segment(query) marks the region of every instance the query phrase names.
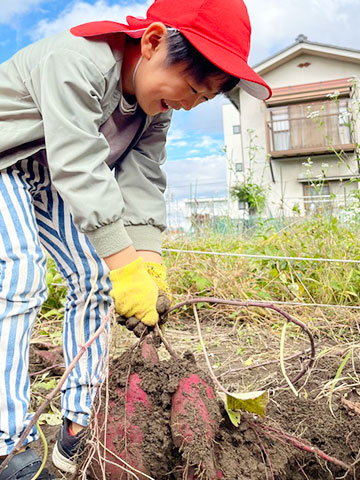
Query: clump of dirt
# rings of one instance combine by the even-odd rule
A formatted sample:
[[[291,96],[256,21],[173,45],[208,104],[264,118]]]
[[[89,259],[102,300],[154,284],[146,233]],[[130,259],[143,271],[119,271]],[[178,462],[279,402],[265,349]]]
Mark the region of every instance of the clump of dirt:
[[[40,372],[49,372],[49,374],[60,376],[64,373],[64,362],[63,351],[62,347],[43,343],[45,344],[37,344],[36,347],[30,349],[30,373],[33,377]]]
[[[355,462],[359,455],[360,449],[360,416],[352,405],[358,405],[360,408],[359,398],[353,386],[344,384],[343,388],[333,394],[332,403],[332,415],[329,405],[329,396],[320,394],[325,384],[331,379],[335,378],[339,364],[339,358],[324,358],[317,360],[312,374],[297,399],[289,390],[280,391],[276,395],[275,401],[269,405],[267,423],[279,426],[288,433],[300,437],[317,448],[349,465]],[[345,469],[330,462],[324,461],[308,453],[293,451],[286,465],[286,476],[280,478],[299,480],[306,478],[299,465],[303,466],[307,476],[319,480],[325,480],[344,476]],[[352,473],[354,479],[360,478],[360,465],[358,465]],[[345,398],[351,398],[353,392],[357,401],[353,403],[347,402]],[[343,370],[344,378],[348,374],[354,374],[349,367]]]

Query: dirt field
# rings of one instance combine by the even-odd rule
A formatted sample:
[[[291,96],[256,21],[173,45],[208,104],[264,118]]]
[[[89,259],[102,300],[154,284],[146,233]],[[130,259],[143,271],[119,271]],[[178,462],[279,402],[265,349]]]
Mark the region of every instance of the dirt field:
[[[302,441],[349,465],[354,464],[359,459],[360,443],[360,418],[359,345],[352,341],[354,337],[352,329],[359,319],[353,316],[335,334],[326,322],[313,328],[317,349],[317,356],[314,368],[295,385],[300,395],[296,398],[285,382],[279,366],[279,350],[281,323],[264,318],[237,321],[227,327],[219,316],[210,320],[202,319],[203,334],[210,360],[217,376],[225,387],[232,392],[266,389],[270,394],[267,417],[261,420],[249,414],[243,414],[240,426],[236,428],[230,422],[219,400],[220,421],[214,444],[216,470],[222,472],[222,478],[230,480],[316,480],[341,478],[360,479],[360,466],[354,466],[351,471],[286,443],[285,434],[274,433],[269,427],[294,435]],[[162,346],[160,350],[161,364],[150,367],[137,356],[131,358],[131,369],[121,361],[114,360],[110,384],[110,393],[124,386],[131,371],[139,372],[143,381],[140,386],[148,394],[153,406],[151,417],[139,415],[139,421],[146,433],[142,450],[147,463],[149,476],[157,480],[188,478],[208,478],[205,473],[200,477],[187,476],[183,469],[184,462],[190,464],[203,455],[205,463],[208,455],[200,443],[190,452],[180,452],[174,445],[170,430],[170,412],[171,398],[177,387],[178,380],[188,372],[199,372],[199,366],[206,372],[204,357],[191,316],[186,316],[182,323],[172,323],[166,332],[167,337],[178,353],[191,352],[184,361],[174,362]],[[300,354],[286,362],[287,373],[291,379],[301,369],[306,358],[307,341],[296,328],[288,328],[285,358]],[[118,330],[114,334],[114,353],[120,354],[135,342],[131,333]],[[44,429],[51,449],[58,428],[45,425]],[[35,365],[33,357],[32,371],[39,371],[47,362]],[[205,372],[201,377],[210,383],[209,376]],[[97,480],[94,474],[88,473],[89,480]],[[113,393],[109,401],[117,401]],[[350,350],[347,362],[342,361]],[[118,405],[121,411],[121,398]]]

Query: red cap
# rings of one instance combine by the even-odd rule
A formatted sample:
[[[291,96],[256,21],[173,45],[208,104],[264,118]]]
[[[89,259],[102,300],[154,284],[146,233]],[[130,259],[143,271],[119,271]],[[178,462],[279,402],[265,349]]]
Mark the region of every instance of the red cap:
[[[119,32],[126,33],[133,37],[140,38],[147,27],[154,22],[159,21],[178,30],[190,41],[195,48],[220,69],[240,79],[239,86],[253,96],[263,100],[269,99],[272,93],[270,88],[260,76],[247,64],[250,48],[251,27],[247,9],[242,0],[155,0],[148,10],[146,18],[128,16],[126,20],[128,24],[106,21],[91,22],[74,27],[70,30],[73,35],[85,37]]]

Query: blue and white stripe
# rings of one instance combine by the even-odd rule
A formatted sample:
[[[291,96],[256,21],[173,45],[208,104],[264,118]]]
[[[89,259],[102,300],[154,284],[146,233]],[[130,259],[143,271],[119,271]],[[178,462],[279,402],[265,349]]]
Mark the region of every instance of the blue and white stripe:
[[[77,231],[72,221],[70,213],[59,195],[52,187],[47,169],[31,158],[0,172],[0,356],[0,455],[8,454],[32,417],[28,412],[30,393],[28,373],[29,340],[36,317],[47,294],[45,277],[46,271],[46,257],[42,246],[53,257],[60,272],[66,281],[68,288],[64,319],[63,339],[65,364],[69,364],[76,354],[81,343],[89,339],[100,325],[102,317],[106,314],[111,301],[109,293],[111,286],[106,265],[96,254],[86,236]],[[62,413],[71,420],[83,425],[88,425],[92,402],[98,384],[101,379],[104,362],[106,334],[97,339],[78,363],[63,386],[62,403]],[[96,269],[98,273],[95,290],[84,314],[84,305],[96,278]],[[33,441],[37,436],[35,428],[25,443]]]

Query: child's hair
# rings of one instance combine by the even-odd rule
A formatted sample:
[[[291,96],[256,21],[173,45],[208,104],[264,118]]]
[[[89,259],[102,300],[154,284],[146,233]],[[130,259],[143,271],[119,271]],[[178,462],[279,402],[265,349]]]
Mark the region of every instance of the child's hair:
[[[191,75],[198,84],[200,84],[209,77],[216,77],[223,78],[224,80],[221,86],[219,93],[224,93],[229,91],[235,87],[239,81],[239,78],[230,75],[219,68],[211,62],[204,56],[177,30],[172,28],[168,28],[168,34],[167,38],[168,48],[168,53],[167,62],[168,66],[182,62],[186,65],[185,72]]]

